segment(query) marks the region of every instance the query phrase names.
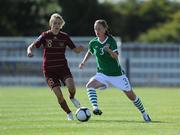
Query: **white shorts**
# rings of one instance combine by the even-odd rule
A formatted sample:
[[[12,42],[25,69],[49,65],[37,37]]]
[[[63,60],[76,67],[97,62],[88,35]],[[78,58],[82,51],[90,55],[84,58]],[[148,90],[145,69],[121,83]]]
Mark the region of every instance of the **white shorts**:
[[[115,76],[108,76],[104,74],[100,73],[96,73],[96,75],[92,77],[89,81],[96,80],[105,85],[106,86],[99,88],[101,89],[105,89],[109,87],[109,83],[110,84],[115,87],[123,91],[131,91],[132,89],[132,88],[128,79],[126,76],[127,75]]]

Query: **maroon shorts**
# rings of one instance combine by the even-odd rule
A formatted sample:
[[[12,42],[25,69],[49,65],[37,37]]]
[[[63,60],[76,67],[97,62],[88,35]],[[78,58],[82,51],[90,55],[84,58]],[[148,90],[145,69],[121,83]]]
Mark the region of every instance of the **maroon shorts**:
[[[44,71],[44,75],[46,79],[48,85],[51,89],[57,86],[61,86],[61,84],[65,85],[65,80],[68,78],[72,78],[72,75],[69,69],[70,68],[64,68],[66,69],[62,69],[58,71]]]

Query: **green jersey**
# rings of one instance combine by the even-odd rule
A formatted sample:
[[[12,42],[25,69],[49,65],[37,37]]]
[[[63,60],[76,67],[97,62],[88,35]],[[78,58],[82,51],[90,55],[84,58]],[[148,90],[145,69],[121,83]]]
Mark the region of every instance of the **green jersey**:
[[[105,46],[109,46],[109,47],[113,52],[117,51],[117,44],[114,38],[110,37],[108,37],[103,41],[105,42],[100,42],[98,38],[97,37],[93,39],[89,42],[89,49],[91,53],[91,54],[95,55],[96,59],[97,67],[97,72],[102,73],[108,76],[119,76],[123,74],[123,72],[118,60],[119,59],[112,58],[110,54],[106,51],[105,51],[103,47]]]

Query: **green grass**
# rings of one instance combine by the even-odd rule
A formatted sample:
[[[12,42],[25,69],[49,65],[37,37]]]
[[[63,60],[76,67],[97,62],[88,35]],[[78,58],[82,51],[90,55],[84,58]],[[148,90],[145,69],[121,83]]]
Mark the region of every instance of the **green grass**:
[[[142,118],[140,114],[131,102],[127,98],[123,93],[118,91],[119,90],[111,89],[104,91],[98,91],[99,105],[103,112],[103,116],[96,116],[92,115],[91,119],[87,122],[69,121],[66,120],[66,114],[62,111],[58,105],[55,97],[52,91],[47,88],[25,87],[0,87],[0,135],[180,135],[180,89],[176,88],[135,88],[135,92],[141,99],[147,111],[150,115],[153,121],[150,123],[145,123]],[[91,106],[88,100],[85,89],[80,88],[77,92],[77,96],[83,106],[88,106],[91,110]],[[73,112],[77,111],[76,110],[68,98],[66,98],[69,105]],[[68,97],[67,89],[63,89],[64,96]]]

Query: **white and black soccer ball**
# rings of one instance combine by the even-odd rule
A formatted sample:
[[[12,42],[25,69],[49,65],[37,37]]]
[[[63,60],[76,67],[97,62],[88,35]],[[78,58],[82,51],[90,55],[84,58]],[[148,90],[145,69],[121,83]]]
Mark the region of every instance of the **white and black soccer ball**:
[[[81,107],[79,108],[78,108],[75,114],[76,114],[77,121],[78,120],[82,122],[85,122],[89,120],[91,116],[90,110],[86,107]]]

